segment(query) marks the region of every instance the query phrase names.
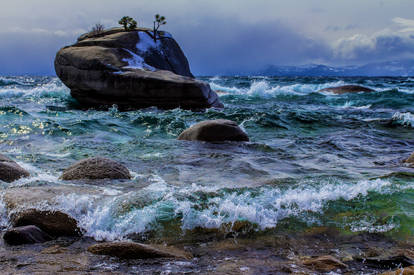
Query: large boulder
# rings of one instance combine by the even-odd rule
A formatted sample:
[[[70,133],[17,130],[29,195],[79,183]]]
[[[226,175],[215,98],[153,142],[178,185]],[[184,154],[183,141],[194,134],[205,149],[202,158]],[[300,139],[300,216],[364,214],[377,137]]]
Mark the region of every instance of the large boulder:
[[[164,247],[162,250],[149,245],[142,244],[133,242],[128,242],[124,241],[122,242],[116,242],[100,243],[93,245],[88,248],[88,251],[94,254],[105,255],[113,256],[126,259],[136,259],[159,258],[191,258],[191,256],[186,252],[175,249],[169,248]]]
[[[240,128],[236,122],[228,120],[220,119],[215,120],[210,120],[201,122],[194,125],[184,131],[180,134],[178,138],[179,140],[200,141],[214,142],[229,141],[249,141],[247,134]]]
[[[32,225],[36,226],[48,234],[55,237],[62,236],[78,236],[82,235],[76,220],[65,213],[58,211],[46,211],[34,209],[29,209],[22,212],[17,213],[12,216],[11,222],[14,227]]]
[[[137,29],[133,31],[125,31],[119,27],[104,32],[98,35],[87,34],[80,37],[74,45],[65,47],[58,51],[55,60],[55,67],[56,73],[63,83],[71,89],[71,94],[78,102],[86,107],[109,107],[115,104],[121,109],[133,109],[154,106],[161,108],[177,108],[196,109],[212,107],[222,107],[217,95],[207,83],[193,79],[188,62],[180,47],[168,32],[160,32],[157,42],[153,42],[152,33],[149,29]]]
[[[34,225],[30,225],[26,226],[23,226],[12,228],[6,231],[3,238],[7,244],[12,245],[30,244],[37,243],[41,243],[52,240],[52,237],[38,227]]]
[[[328,92],[336,94],[352,93],[367,92],[375,92],[375,90],[366,87],[355,85],[345,85],[343,86],[342,86],[327,88],[317,91],[320,92]]]
[[[99,157],[94,157],[82,160],[74,164],[65,170],[62,175],[60,179],[67,180],[71,180],[90,179],[94,180],[99,179],[130,179],[131,177],[129,170],[123,165],[117,162],[110,159]]]
[[[5,156],[0,154],[0,180],[7,182],[12,182],[19,179],[23,177],[28,177],[30,176],[29,172],[24,169],[20,166],[14,161]]]

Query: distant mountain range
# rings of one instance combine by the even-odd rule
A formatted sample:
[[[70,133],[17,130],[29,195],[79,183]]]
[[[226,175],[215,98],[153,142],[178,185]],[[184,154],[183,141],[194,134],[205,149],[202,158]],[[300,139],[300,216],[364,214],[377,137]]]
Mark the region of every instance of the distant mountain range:
[[[403,61],[394,61],[374,63],[358,66],[333,67],[324,65],[314,64],[299,66],[275,66],[273,65],[269,66],[263,70],[256,72],[257,75],[272,76],[414,76],[414,60],[405,60]]]

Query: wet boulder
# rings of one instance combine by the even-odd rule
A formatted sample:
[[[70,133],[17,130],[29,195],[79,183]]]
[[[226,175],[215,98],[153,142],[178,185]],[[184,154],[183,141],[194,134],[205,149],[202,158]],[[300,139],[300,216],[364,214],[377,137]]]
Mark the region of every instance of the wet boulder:
[[[318,92],[328,92],[336,94],[354,93],[365,92],[375,92],[375,90],[365,87],[357,85],[345,85],[343,86],[342,86],[327,88],[319,90]]]
[[[114,256],[119,258],[130,259],[137,259],[160,258],[182,258],[186,259],[191,258],[191,255],[183,251],[176,249],[163,247],[162,249],[154,247],[149,245],[132,242],[108,242],[102,243],[95,244],[89,247],[88,251],[94,254]]]
[[[125,31],[121,28],[115,28],[101,32],[98,36],[92,33],[81,36],[75,44],[65,47],[58,51],[54,62],[56,74],[65,85],[70,88],[72,96],[84,107],[105,108],[112,107],[115,103],[120,110],[144,108],[154,106],[165,109],[175,108],[198,109],[213,107],[223,107],[216,93],[210,89],[209,84],[195,79],[192,74],[187,60],[179,45],[169,33],[160,31],[157,36],[157,41],[154,41],[152,30],[141,28],[131,31]]]
[[[107,158],[97,157],[93,157],[82,160],[74,164],[65,170],[62,175],[60,179],[67,180],[72,180],[89,179],[93,180],[100,179],[130,179],[131,177],[129,170],[123,165],[117,162]]]
[[[23,226],[12,228],[6,231],[3,238],[7,244],[12,245],[19,245],[26,244],[41,243],[52,240],[52,237],[38,227],[34,225],[26,225],[28,226]]]
[[[5,156],[0,154],[0,180],[7,182],[12,182],[19,179],[23,177],[28,177],[30,176],[29,172],[24,169],[20,166],[14,161]]]
[[[29,209],[22,212],[18,212],[12,216],[11,222],[14,227],[25,226],[30,225],[34,225],[53,237],[66,236],[78,236],[82,235],[81,229],[79,228],[76,220],[65,213],[58,211],[45,211],[34,209]]]
[[[201,122],[194,125],[184,131],[179,135],[178,140],[199,141],[213,142],[230,141],[249,141],[249,138],[245,132],[240,128],[236,122],[228,120],[220,119],[215,120],[210,120]]]

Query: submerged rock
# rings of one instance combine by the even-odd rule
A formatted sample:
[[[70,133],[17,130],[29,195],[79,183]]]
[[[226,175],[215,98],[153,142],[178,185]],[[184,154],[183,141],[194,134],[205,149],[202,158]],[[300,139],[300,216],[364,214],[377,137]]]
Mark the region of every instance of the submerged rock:
[[[111,107],[114,103],[121,109],[133,109],[154,106],[161,108],[182,108],[193,109],[215,107],[223,107],[218,98],[217,94],[211,90],[209,84],[194,79],[191,73],[187,59],[179,46],[169,33],[160,32],[157,42],[153,42],[152,33],[149,29],[138,29],[134,31],[125,31],[121,28],[116,28],[104,32],[97,36],[86,34],[79,38],[77,43],[71,46],[65,47],[58,51],[55,60],[55,67],[56,73],[63,83],[71,89],[71,95],[86,107]]]
[[[410,166],[414,168],[414,154],[413,152],[409,158],[405,160],[405,164],[406,163]]]
[[[367,92],[375,92],[375,90],[366,87],[355,85],[345,85],[343,86],[342,86],[327,88],[319,90],[318,92],[328,92],[336,94],[352,93]]]
[[[0,154],[0,180],[7,182],[12,182],[19,179],[23,177],[29,177],[30,173],[17,164],[16,162],[3,155]]]
[[[338,269],[347,268],[348,266],[339,260],[334,257],[329,255],[324,255],[326,256],[320,256],[316,258],[307,259],[303,261],[303,264],[315,270],[321,271],[323,272],[327,272]]]
[[[41,243],[52,240],[52,237],[38,227],[34,225],[29,225],[27,226],[23,226],[17,227],[7,230],[3,236],[3,238],[7,244],[12,245],[30,244],[37,243]]]
[[[36,226],[48,234],[55,237],[62,236],[81,236],[81,231],[77,225],[77,221],[65,213],[58,211],[45,211],[34,209],[30,209],[22,212],[17,213],[12,217],[11,221],[12,225],[16,227],[30,225],[34,225]]]
[[[185,252],[175,249],[171,249],[166,248],[162,250],[148,245],[132,242],[109,242],[107,243],[101,243],[93,245],[88,248],[88,251],[94,254],[114,256],[116,257],[128,259],[136,259],[159,258],[188,258],[192,257]]]
[[[184,131],[179,135],[178,140],[201,141],[213,142],[222,141],[249,141],[247,134],[240,128],[236,122],[228,120],[220,119],[215,120],[210,120],[201,122],[194,125]]]
[[[65,170],[62,175],[60,179],[67,180],[92,179],[130,179],[131,177],[129,170],[123,165],[117,162],[110,159],[99,157],[95,157],[82,160],[74,164]]]

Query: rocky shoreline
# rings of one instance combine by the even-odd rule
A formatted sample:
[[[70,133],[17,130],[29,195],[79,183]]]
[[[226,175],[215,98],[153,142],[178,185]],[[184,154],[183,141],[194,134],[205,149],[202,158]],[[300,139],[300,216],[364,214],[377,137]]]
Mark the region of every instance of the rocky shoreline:
[[[158,272],[216,274],[321,274],[328,272],[347,274],[359,273],[372,274],[399,274],[399,268],[414,269],[414,253],[412,240],[399,241],[384,234],[374,233],[345,234],[336,228],[320,227],[309,228],[304,231],[280,232],[276,229],[257,232],[249,223],[232,224],[217,230],[197,229],[185,232],[184,235],[167,235],[163,237],[149,238],[141,236],[130,236],[135,241],[97,242],[89,237],[82,236],[82,230],[71,216],[59,211],[46,211],[34,209],[27,209],[19,212],[11,212],[11,226],[3,235],[4,243],[0,254],[4,262],[0,265],[7,274],[14,274],[40,272],[48,273],[52,272],[104,274],[128,274],[132,273],[151,274]],[[128,168],[112,160],[103,158],[88,158],[75,163],[63,172],[61,179],[75,181],[79,180],[130,179]],[[231,121],[218,120],[199,123],[184,131],[189,138],[178,137],[179,140],[208,141],[218,142],[229,141],[248,141],[247,135]],[[3,168],[20,171],[23,169],[11,160],[2,156],[6,160]],[[412,165],[412,155],[402,162]],[[27,176],[29,172],[23,171],[21,176]],[[9,197],[6,193],[5,199],[7,203]],[[26,201],[27,197],[22,196],[22,201]],[[193,132],[198,134],[187,134]]]

